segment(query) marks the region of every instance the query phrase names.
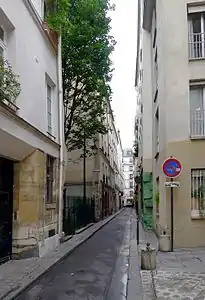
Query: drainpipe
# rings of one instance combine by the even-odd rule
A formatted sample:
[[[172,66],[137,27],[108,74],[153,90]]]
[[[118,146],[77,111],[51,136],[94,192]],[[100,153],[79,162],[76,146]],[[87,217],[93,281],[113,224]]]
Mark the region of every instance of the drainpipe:
[[[63,217],[62,219],[63,211],[63,186],[64,158],[64,144],[65,146],[64,139],[64,108],[63,99],[62,78],[62,63],[61,46],[62,38],[61,40],[61,35],[59,35],[58,44],[58,77],[59,97],[59,132],[60,152],[60,166],[59,187],[59,191],[58,212],[58,233],[60,238],[61,238],[62,232],[62,227]]]

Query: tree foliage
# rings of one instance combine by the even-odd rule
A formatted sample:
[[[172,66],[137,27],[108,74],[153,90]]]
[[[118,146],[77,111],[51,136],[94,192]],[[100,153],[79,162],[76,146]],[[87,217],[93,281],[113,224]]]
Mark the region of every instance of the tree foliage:
[[[105,134],[108,129],[105,123],[105,115],[107,104],[111,97],[111,91],[110,84],[112,70],[109,56],[113,49],[115,42],[110,34],[110,19],[107,12],[112,9],[109,0],[59,0],[57,6],[57,13],[49,16],[49,24],[59,31],[61,25],[62,45],[63,88],[64,107],[65,109],[65,139],[67,147],[69,151],[82,148],[84,138],[91,140],[99,133]]]
[[[10,102],[15,102],[16,99],[20,93],[21,90],[19,81],[18,80],[18,76],[13,73],[11,65],[9,64],[7,60],[4,60],[1,56],[0,59],[0,101],[6,100]]]

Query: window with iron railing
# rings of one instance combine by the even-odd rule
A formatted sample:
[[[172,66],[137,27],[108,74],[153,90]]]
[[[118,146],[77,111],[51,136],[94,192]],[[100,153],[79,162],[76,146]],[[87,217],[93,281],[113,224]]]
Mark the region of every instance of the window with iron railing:
[[[189,28],[189,57],[190,59],[201,58],[205,58],[205,12],[195,12],[197,13],[193,13],[189,14],[188,18],[189,24],[188,22]]]
[[[191,138],[201,138],[205,136],[205,87],[201,86],[194,86],[190,87],[190,132]]]
[[[205,169],[192,169],[191,172],[191,213],[192,217],[205,217]]]

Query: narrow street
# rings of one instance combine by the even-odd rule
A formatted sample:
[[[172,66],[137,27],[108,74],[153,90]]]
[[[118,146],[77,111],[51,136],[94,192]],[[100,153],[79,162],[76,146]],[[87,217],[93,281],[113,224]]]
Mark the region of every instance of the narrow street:
[[[65,259],[59,263],[49,271],[32,286],[17,298],[17,300],[38,300],[42,299],[47,300],[70,300],[97,299],[118,300],[125,299],[127,281],[129,252],[130,228],[131,209],[127,208],[120,214],[77,249]]]

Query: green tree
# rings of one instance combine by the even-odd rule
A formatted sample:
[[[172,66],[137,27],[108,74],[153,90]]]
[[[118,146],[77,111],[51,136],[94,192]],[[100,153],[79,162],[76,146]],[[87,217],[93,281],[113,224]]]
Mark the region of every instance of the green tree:
[[[57,30],[61,27],[62,43],[63,90],[63,94],[65,113],[65,139],[68,151],[82,148],[83,144],[84,138],[91,140],[99,133],[105,134],[108,129],[105,120],[105,115],[107,103],[111,98],[111,91],[110,84],[112,69],[111,62],[109,57],[114,47],[115,42],[112,36],[110,36],[110,20],[108,13],[112,8],[108,0],[59,0],[57,3],[57,14],[53,14],[49,15],[48,20],[49,24]]]

